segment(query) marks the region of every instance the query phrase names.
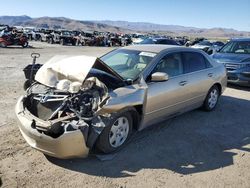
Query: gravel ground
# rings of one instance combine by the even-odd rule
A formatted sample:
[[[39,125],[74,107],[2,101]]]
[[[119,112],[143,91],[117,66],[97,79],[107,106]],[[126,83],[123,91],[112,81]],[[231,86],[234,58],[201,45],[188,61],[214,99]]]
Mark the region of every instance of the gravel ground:
[[[0,80],[1,84],[0,97],[0,174],[2,187],[96,187],[238,187],[250,187],[250,89],[230,86],[223,94],[215,111],[207,113],[197,109],[149,128],[135,135],[130,143],[111,160],[102,161],[92,155],[86,159],[79,159],[63,160],[47,157],[27,145],[18,129],[14,111],[14,106],[18,97],[23,93],[22,87],[24,80],[23,69],[31,60],[30,54],[38,51],[41,55],[37,63],[42,63],[56,54],[85,54],[98,56],[113,49],[112,48],[94,47],[79,47],[52,45],[36,42],[31,42],[32,47],[26,49],[12,47],[4,49],[0,48]]]

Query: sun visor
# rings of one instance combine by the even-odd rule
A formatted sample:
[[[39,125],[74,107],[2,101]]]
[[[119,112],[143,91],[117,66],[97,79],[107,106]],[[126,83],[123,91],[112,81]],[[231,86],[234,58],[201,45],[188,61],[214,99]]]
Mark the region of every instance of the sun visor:
[[[35,80],[42,84],[43,84],[50,87],[55,87],[59,80],[66,79],[70,80],[71,81],[77,81],[82,83],[97,60],[97,58],[96,57],[84,56],[85,55],[77,56],[71,56],[59,55],[52,58],[41,67],[38,71],[35,76]]]

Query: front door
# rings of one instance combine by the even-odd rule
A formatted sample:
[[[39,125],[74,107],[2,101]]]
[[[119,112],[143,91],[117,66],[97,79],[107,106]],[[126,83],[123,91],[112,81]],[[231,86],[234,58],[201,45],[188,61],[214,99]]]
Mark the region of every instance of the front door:
[[[157,72],[164,72],[168,74],[169,78],[167,81],[161,82],[153,82],[149,80],[147,83],[148,85],[148,91],[144,122],[145,126],[155,123],[164,119],[169,116],[173,116],[178,114],[184,108],[186,103],[189,90],[187,89],[189,80],[188,81],[187,75],[184,74],[184,67],[182,61],[181,53],[173,53],[169,54],[162,58],[155,68],[152,73]]]

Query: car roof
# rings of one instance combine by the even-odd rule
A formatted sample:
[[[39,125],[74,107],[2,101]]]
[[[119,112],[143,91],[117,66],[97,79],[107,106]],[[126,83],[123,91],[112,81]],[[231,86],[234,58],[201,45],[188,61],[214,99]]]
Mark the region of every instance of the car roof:
[[[170,49],[174,49],[176,48],[180,49],[184,48],[182,49],[188,49],[185,47],[183,47],[175,45],[160,45],[154,44],[156,45],[152,44],[144,44],[142,45],[132,45],[121,48],[124,49],[133,50],[144,51],[149,52],[158,53],[164,50]]]
[[[232,41],[250,41],[250,38],[234,38],[232,39],[230,40]]]

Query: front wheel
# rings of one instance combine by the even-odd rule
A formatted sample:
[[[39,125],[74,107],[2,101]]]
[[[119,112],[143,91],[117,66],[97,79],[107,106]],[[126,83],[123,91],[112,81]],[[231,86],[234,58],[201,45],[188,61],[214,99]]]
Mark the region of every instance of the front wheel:
[[[105,153],[108,153],[116,151],[123,147],[127,142],[131,135],[133,127],[132,124],[133,122],[131,114],[128,112],[122,112],[114,115],[108,120],[104,123],[107,125],[102,132],[98,140],[97,141],[96,145],[98,149]]]
[[[214,110],[218,102],[219,97],[220,95],[218,87],[215,84],[209,91],[204,102],[203,107],[206,111],[210,111]]]

